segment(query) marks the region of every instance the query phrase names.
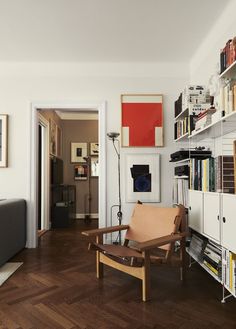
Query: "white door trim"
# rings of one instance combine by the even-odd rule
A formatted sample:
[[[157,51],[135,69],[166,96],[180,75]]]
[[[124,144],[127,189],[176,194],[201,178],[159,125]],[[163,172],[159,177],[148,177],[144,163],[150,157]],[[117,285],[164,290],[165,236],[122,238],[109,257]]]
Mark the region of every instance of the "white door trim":
[[[62,109],[66,111],[78,111],[81,109],[88,111],[98,111],[99,123],[99,152],[100,156],[99,161],[100,161],[99,190],[99,228],[107,225],[106,195],[106,102],[105,101],[98,103],[70,103],[66,102],[54,103],[31,103],[31,120],[30,139],[31,143],[30,148],[30,187],[29,185],[30,193],[30,199],[27,208],[27,248],[33,248],[37,247],[38,240],[37,235],[37,215],[38,197],[37,193],[38,157],[38,121],[37,110],[42,109],[49,110]]]
[[[43,149],[44,151],[42,157],[42,172],[43,182],[42,187],[43,193],[42,204],[42,208],[41,212],[43,216],[42,229],[49,230],[50,203],[50,180],[49,182],[50,177],[49,172],[50,168],[49,147],[49,123],[39,112],[38,115],[38,121],[45,129],[44,139],[42,141]]]

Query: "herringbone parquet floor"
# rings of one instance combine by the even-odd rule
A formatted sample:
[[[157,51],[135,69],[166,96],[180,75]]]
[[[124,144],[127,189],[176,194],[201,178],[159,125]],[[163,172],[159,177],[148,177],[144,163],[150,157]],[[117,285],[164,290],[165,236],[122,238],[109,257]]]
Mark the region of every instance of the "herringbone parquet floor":
[[[221,286],[197,265],[188,270],[187,279],[184,285],[179,282],[178,268],[162,267],[155,267],[152,271],[152,300],[144,304],[141,300],[141,283],[136,279],[112,269],[105,268],[105,278],[99,282],[95,277],[95,255],[87,250],[87,239],[79,234],[85,225],[81,220],[70,228],[51,231],[41,237],[39,249],[28,249],[15,256],[14,260],[24,262],[23,266],[0,288],[0,329],[74,329],[78,328],[85,329],[201,329],[236,329],[236,300],[230,298],[225,305],[220,303],[221,295]],[[90,228],[95,228],[93,223]]]

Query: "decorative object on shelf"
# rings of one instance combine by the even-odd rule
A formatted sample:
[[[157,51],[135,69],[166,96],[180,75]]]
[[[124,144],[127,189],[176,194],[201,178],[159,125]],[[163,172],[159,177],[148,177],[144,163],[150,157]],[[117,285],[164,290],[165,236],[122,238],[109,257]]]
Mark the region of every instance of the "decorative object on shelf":
[[[90,155],[93,156],[98,156],[99,154],[99,143],[95,142],[97,143],[94,142],[92,143],[90,143]]]
[[[62,156],[62,131],[61,129],[57,124],[56,129],[56,149],[57,157],[61,158]]]
[[[126,185],[126,202],[137,202],[138,199],[142,202],[160,202],[160,154],[126,154],[125,168],[126,172],[125,171],[126,177],[125,176]]]
[[[99,175],[99,158],[97,157],[91,157],[91,177],[98,177]]]
[[[71,163],[85,162],[87,161],[83,158],[87,157],[87,143],[72,142],[71,145]]]
[[[122,146],[131,147],[158,147],[163,146],[163,96],[159,94],[127,94],[125,95],[121,95],[122,126]]]
[[[88,176],[88,165],[86,164],[78,164],[80,165],[75,165],[74,168],[74,179],[77,180],[87,180]]]
[[[0,167],[6,167],[8,166],[7,162],[8,148],[8,115],[4,114],[0,114]]]
[[[122,216],[123,216],[122,212],[121,195],[121,187],[120,168],[120,142],[118,138],[120,134],[116,132],[109,132],[111,133],[107,133],[108,138],[112,141],[114,149],[116,153],[117,157],[118,176],[118,205],[113,205],[112,208],[114,207],[118,207],[117,217],[119,225],[121,225],[122,221]],[[121,244],[121,233],[119,230],[118,235],[118,243]],[[117,143],[117,147],[116,145]]]
[[[54,155],[55,157],[57,154],[57,141],[56,137],[57,133],[57,126],[54,120],[50,118],[50,154]]]

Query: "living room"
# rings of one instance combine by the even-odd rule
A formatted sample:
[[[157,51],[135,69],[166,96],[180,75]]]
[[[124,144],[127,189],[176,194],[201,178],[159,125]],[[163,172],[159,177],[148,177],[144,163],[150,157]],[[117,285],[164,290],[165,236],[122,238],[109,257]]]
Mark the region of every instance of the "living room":
[[[229,39],[235,37],[235,1],[206,0],[201,4],[191,0],[163,1],[88,1],[45,1],[38,3],[25,0],[19,3],[11,1],[0,1],[1,30],[0,30],[2,49],[0,56],[0,94],[1,114],[7,114],[8,118],[7,167],[0,168],[0,199],[25,199],[27,206],[27,219],[26,248],[34,253],[35,259],[29,255],[31,264],[27,264],[27,256],[23,260],[30,278],[30,268],[37,265],[37,252],[31,251],[40,249],[47,240],[42,240],[38,246],[36,209],[37,187],[35,170],[37,162],[35,157],[37,144],[35,127],[36,123],[35,119],[38,109],[54,108],[61,109],[95,108],[100,114],[103,121],[99,137],[104,156],[103,176],[105,182],[100,191],[99,228],[118,224],[116,216],[111,220],[110,215],[111,207],[118,203],[117,164],[117,157],[112,144],[105,135],[109,132],[120,132],[121,189],[123,220],[122,224],[128,224],[135,203],[126,201],[126,173],[125,169],[127,156],[138,154],[143,155],[160,154],[160,199],[153,204],[159,207],[171,207],[173,202],[172,193],[174,171],[173,164],[169,162],[170,155],[180,148],[174,141],[174,103],[186,85],[208,85],[220,56],[220,51]],[[121,94],[147,95],[154,94],[163,95],[163,147],[122,147],[121,108]],[[146,305],[137,302],[139,296],[137,288],[130,277],[118,276],[115,284],[119,289],[122,284],[128,289],[131,284],[131,295],[123,290],[124,299],[115,293],[112,281],[106,282],[106,289],[111,288],[115,301],[113,306],[114,314],[118,312],[114,305],[136,303],[132,309],[132,313],[139,313],[152,318],[156,310],[151,308],[145,313]],[[196,328],[212,327],[216,328],[223,324],[227,315],[231,313],[234,299],[227,302],[223,310],[219,301],[214,302],[210,296],[208,301],[221,316],[218,324],[206,316],[204,322],[196,324]],[[84,236],[80,248],[84,253],[81,260],[91,270],[86,277],[82,275],[82,283],[91,285],[90,294],[97,284],[92,260],[94,256],[85,251],[85,240]],[[72,324],[55,322],[55,326],[42,324],[30,326],[30,315],[25,326],[17,322],[11,323],[0,317],[0,325],[4,328],[54,328],[69,327],[73,328]],[[155,304],[165,313],[165,318],[159,327],[181,328],[181,322],[172,325],[166,320],[166,309],[168,309],[168,298],[164,298],[166,303],[164,308],[156,286]],[[140,319],[140,326],[136,321],[132,328],[154,328],[158,325],[157,320]],[[21,285],[27,278],[20,274],[21,268],[12,277],[13,282],[9,289],[13,289],[14,283]],[[167,274],[165,283],[167,287],[169,275],[171,283],[166,289],[170,295],[170,287],[174,288],[178,278],[174,275]],[[214,280],[209,278],[208,282],[215,299],[220,287],[216,288]],[[74,327],[92,328],[91,323],[81,320],[80,324],[72,321]],[[199,291],[205,275],[198,270],[191,277],[199,277]],[[189,308],[195,296],[186,297],[183,307]],[[115,324],[108,321],[97,325],[106,328],[116,328]],[[206,298],[207,292],[200,292],[196,297],[200,311],[201,297]],[[177,291],[178,298],[173,301],[178,304],[181,300],[181,289],[178,284]],[[118,327],[128,328],[126,315],[125,323],[120,320]],[[233,328],[234,317],[232,313],[227,328]],[[187,320],[195,328],[191,319],[184,319],[183,328],[187,327]],[[62,233],[58,232],[57,236],[67,245]],[[5,304],[6,314],[11,314],[10,306]],[[20,282],[14,281],[18,272]],[[39,279],[48,281],[45,275]],[[96,293],[96,299],[103,298]],[[42,312],[47,313],[42,305]],[[54,243],[59,248],[59,242]],[[4,293],[9,293],[6,287]]]

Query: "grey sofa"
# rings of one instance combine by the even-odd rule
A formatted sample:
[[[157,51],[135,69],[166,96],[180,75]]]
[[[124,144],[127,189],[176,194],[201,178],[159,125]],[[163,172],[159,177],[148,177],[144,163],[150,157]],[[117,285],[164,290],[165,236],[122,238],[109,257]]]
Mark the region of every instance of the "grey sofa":
[[[21,199],[11,199],[7,200],[0,200],[0,266],[1,266],[17,253],[25,247],[26,241],[26,204],[25,200]]]

